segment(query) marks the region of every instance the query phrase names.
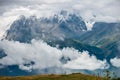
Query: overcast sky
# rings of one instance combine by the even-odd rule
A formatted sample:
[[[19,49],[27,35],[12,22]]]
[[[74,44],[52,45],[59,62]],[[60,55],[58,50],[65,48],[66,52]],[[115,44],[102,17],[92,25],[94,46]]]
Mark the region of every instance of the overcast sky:
[[[0,0],[0,12],[1,14],[12,9],[22,7],[26,7],[30,9],[31,9],[35,8],[33,9],[50,10],[59,10],[63,9],[74,10],[72,9],[79,11],[80,11],[81,15],[83,13],[89,15],[93,14],[97,15],[101,15],[100,14],[105,16],[118,17],[120,18],[119,16],[120,16],[119,12],[120,6],[119,7],[120,3],[120,0]]]
[[[26,8],[32,11],[33,10],[38,10],[39,12],[39,13],[44,11],[48,12],[46,11],[54,11],[52,12],[63,10],[69,10],[69,11],[73,10],[80,13],[82,17],[86,19],[91,18],[91,16],[96,15],[97,17],[97,19],[95,20],[100,21],[106,19],[105,21],[108,20],[111,22],[114,21],[120,21],[120,0],[0,0],[0,13],[1,15],[8,11],[10,11],[14,9],[18,9],[22,7],[22,8]]]
[[[95,21],[100,22],[100,21],[105,22],[120,22],[120,0],[0,0],[0,37],[4,34],[5,30],[9,28],[9,26],[15,19],[21,15],[29,16],[31,15],[35,15],[39,17],[44,16],[49,16],[57,12],[60,12],[62,10],[66,10],[70,12],[72,12],[79,13],[81,17],[85,20],[86,24],[88,28],[88,29],[92,29],[91,28]],[[94,14],[97,17],[93,17]],[[93,21],[94,19],[94,22],[90,22]]]

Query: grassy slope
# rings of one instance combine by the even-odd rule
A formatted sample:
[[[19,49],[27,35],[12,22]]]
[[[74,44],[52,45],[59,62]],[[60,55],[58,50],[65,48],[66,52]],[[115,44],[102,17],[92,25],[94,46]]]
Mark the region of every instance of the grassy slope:
[[[78,73],[74,74],[64,75],[56,75],[52,74],[48,75],[41,75],[29,76],[25,76],[11,77],[5,77],[1,76],[0,79],[1,80],[107,80],[105,79],[100,77],[87,75]]]

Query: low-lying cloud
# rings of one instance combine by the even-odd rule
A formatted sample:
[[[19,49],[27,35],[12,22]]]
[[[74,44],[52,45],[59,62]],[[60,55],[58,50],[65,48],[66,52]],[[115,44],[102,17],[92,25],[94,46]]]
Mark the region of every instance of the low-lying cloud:
[[[3,40],[4,41],[0,41],[0,49],[4,49],[2,50],[8,55],[0,59],[1,68],[5,66],[16,65],[18,65],[20,69],[28,71],[37,70],[35,69],[40,70],[55,67],[61,68],[64,69],[84,69],[88,70],[105,69],[109,67],[109,66],[106,61],[97,60],[95,56],[90,56],[88,52],[86,51],[80,52],[77,50],[73,48],[65,48],[61,50],[55,47],[52,47],[50,46],[46,43],[40,40],[39,41],[35,40],[32,40],[31,43],[21,43],[17,41],[13,41]],[[67,58],[71,59],[65,63],[62,63],[61,60],[62,57]]]
[[[79,56],[77,59],[70,61],[66,64],[63,66],[70,69],[86,69],[90,70],[101,69],[106,69],[110,67],[108,66],[110,65],[106,64],[106,60],[103,61],[97,60],[95,56],[91,56],[86,52],[84,52],[80,55]],[[97,64],[98,63],[100,64]]]
[[[120,68],[120,58],[114,57],[116,58],[111,59],[110,62],[111,62],[113,66]]]

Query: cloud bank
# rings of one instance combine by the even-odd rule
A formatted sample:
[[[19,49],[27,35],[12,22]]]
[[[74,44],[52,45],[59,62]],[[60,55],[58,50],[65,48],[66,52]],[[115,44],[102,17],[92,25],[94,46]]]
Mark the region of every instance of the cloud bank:
[[[52,47],[47,44],[46,43],[42,41],[33,40],[32,39],[31,44],[26,43],[22,43],[15,41],[16,42],[12,41],[5,40],[1,41],[0,42],[0,49],[4,49],[2,50],[8,55],[0,59],[1,68],[5,66],[16,65],[18,65],[21,70],[31,71],[34,70],[40,70],[49,68],[56,67],[64,69],[84,69],[89,70],[104,69],[109,68],[109,66],[105,60],[103,61],[97,60],[95,56],[90,56],[88,52],[87,51],[81,52],[73,48],[65,48],[61,50],[56,48],[57,47]],[[65,63],[63,63],[62,64],[61,59],[63,56],[65,59],[69,58],[70,60]]]
[[[96,60],[96,57],[94,56],[89,57],[91,56],[87,54],[89,53],[83,52],[81,56],[80,54],[79,57],[77,59],[70,61],[66,64],[63,66],[70,69],[85,69],[92,70],[101,69],[105,69],[109,68],[108,63],[107,65],[105,59],[104,61]],[[100,64],[97,64],[98,63]],[[94,66],[94,67],[93,68],[93,66]]]
[[[47,16],[47,17],[53,15],[53,14],[61,11],[62,10],[67,10],[68,12],[72,12],[77,13],[81,16],[82,16],[85,21],[86,24],[88,28],[88,30],[91,30],[92,27],[95,22],[100,22],[98,21],[107,22],[120,22],[120,1],[118,0],[98,0],[100,1],[94,0],[63,0],[57,1],[59,0],[16,0],[0,0],[0,32],[0,37],[2,36],[9,27],[12,22],[18,18],[18,16],[23,15],[27,16],[27,17],[31,15],[35,15],[39,17],[44,16],[44,17]]]
[[[120,68],[120,58],[114,57],[116,58],[111,59],[110,62],[111,62],[113,66]]]

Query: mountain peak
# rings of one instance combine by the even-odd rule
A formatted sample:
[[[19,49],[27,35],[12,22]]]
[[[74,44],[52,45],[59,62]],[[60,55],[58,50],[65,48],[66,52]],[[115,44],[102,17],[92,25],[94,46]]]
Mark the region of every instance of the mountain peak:
[[[6,38],[9,39],[18,40],[16,41],[26,42],[26,41],[28,42],[35,38],[35,39],[52,40],[56,40],[56,39],[60,40],[64,40],[66,38],[72,38],[79,37],[81,33],[82,33],[87,30],[87,28],[84,21],[83,22],[82,18],[75,14],[68,13],[67,11],[61,11],[60,14],[54,14],[54,15],[49,17],[48,19],[48,17],[44,17],[38,18],[36,16],[32,16],[28,17],[28,18],[22,15],[18,20],[14,21],[7,33],[7,34]]]

